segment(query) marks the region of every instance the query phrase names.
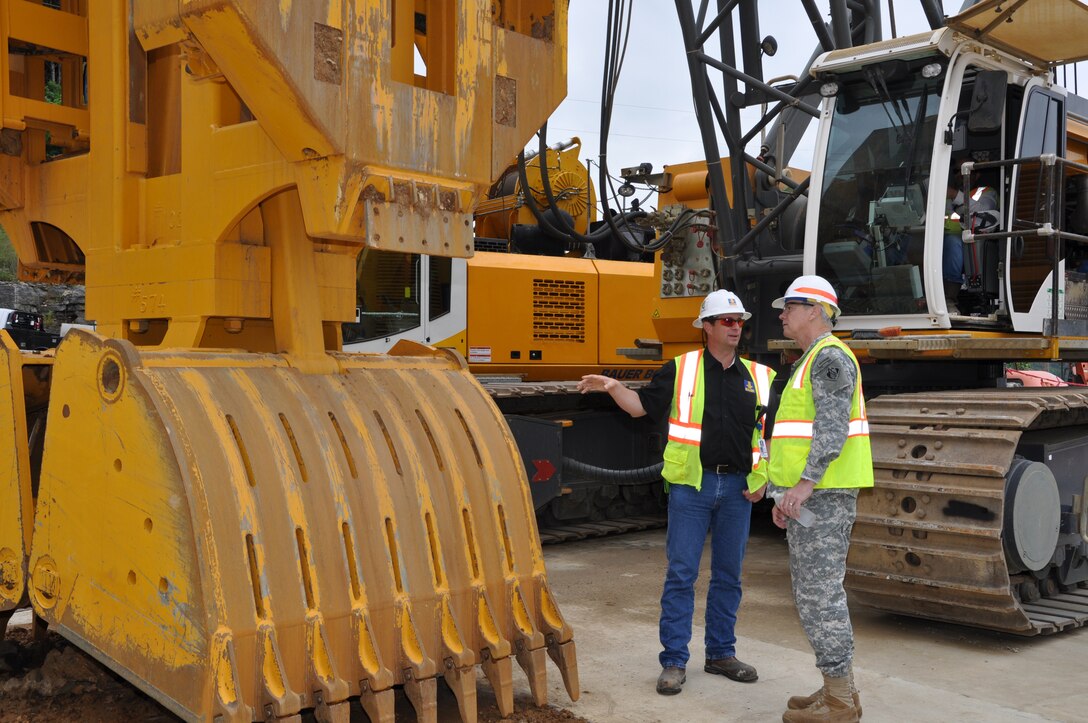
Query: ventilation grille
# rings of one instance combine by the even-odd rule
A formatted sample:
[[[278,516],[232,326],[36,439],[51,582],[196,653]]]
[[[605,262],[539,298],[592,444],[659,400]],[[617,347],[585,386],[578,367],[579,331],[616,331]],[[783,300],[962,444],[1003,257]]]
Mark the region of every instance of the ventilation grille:
[[[585,282],[549,279],[533,279],[533,340],[538,341],[562,341],[580,343],[585,343]]]
[[[509,253],[509,241],[505,239],[500,239],[481,237],[474,238],[474,249],[477,251],[499,253]]]

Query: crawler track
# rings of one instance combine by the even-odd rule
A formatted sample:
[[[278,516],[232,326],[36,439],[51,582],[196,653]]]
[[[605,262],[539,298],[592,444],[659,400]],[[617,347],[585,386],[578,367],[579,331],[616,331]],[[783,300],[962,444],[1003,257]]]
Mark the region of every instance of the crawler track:
[[[553,544],[583,540],[588,538],[599,537],[664,527],[667,521],[665,514],[657,516],[631,517],[605,520],[598,522],[589,522],[560,526],[541,527],[539,531],[540,540],[542,544]]]
[[[1088,590],[1075,588],[1064,593],[1053,583],[1038,586],[1043,596],[1022,595],[1024,577],[1010,576],[1002,536],[1006,476],[1024,431],[1088,425],[1088,393],[1079,389],[1004,389],[880,396],[868,405],[876,480],[874,490],[859,496],[857,520],[853,532],[846,583],[853,598],[866,605],[896,613],[1027,635],[1045,634],[1083,625],[1088,621]]]

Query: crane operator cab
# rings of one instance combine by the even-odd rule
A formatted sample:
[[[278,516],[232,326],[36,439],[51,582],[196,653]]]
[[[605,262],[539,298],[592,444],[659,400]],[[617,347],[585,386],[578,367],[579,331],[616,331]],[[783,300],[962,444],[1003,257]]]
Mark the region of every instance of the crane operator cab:
[[[1055,84],[1046,63],[1019,60],[1030,56],[991,49],[947,26],[937,31],[825,54],[812,66],[824,96],[806,230],[805,272],[821,274],[836,286],[843,314],[840,329],[969,327],[1043,332],[1051,319],[1088,319],[1088,239],[1077,236],[1088,231],[1085,137],[1088,102]]]

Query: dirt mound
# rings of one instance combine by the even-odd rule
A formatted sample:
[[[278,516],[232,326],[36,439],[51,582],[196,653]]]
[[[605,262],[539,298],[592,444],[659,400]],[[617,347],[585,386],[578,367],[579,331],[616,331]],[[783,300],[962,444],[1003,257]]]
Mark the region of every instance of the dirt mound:
[[[0,723],[52,723],[59,720],[77,720],[81,723],[112,723],[123,720],[161,722],[165,723],[179,720],[170,712],[73,645],[54,633],[48,633],[44,641],[34,642],[29,628],[11,627],[0,643]],[[515,699],[515,711],[509,718],[502,718],[485,683],[481,687],[478,717],[479,723],[506,721],[513,723],[589,723],[567,710],[548,706],[541,708],[534,707],[529,698],[520,696]],[[450,691],[440,684],[439,689],[440,721],[457,721],[456,703]],[[415,717],[402,692],[397,693],[397,721],[414,721]],[[351,705],[351,721],[366,722],[366,717],[356,700]],[[313,722],[312,710],[303,714],[303,722]]]
[[[59,636],[49,633],[44,641],[34,642],[27,628],[11,628],[0,644],[0,723],[41,723],[60,720],[78,720],[82,723],[103,723],[121,720],[172,721],[177,719],[157,703],[125,682],[96,661]]]

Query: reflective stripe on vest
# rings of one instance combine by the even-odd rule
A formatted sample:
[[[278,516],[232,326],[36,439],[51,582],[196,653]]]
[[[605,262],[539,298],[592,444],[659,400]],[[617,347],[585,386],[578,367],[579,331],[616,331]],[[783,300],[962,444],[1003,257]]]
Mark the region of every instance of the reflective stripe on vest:
[[[702,424],[692,422],[693,401],[696,391],[697,378],[701,369],[703,349],[680,355],[677,360],[677,385],[675,395],[676,416],[669,418],[668,439],[678,443],[698,446],[701,440]]]
[[[808,421],[782,420],[775,419],[775,436],[783,438],[812,438],[812,422]],[[860,400],[860,417],[852,417],[849,424],[848,436],[869,436],[869,429],[863,396]],[[805,380],[809,378],[809,367],[817,355],[813,353],[806,358],[803,365],[796,373],[791,381],[791,388],[796,389],[802,389]],[[860,369],[857,382],[860,386]]]
[[[850,360],[857,376],[852,396],[848,435],[838,455],[829,465],[822,479],[818,481],[817,488],[871,487],[873,483],[872,459],[868,419],[862,394],[860,368],[848,347],[832,335],[812,345],[796,369],[780,400],[775,425],[768,475],[778,486],[791,487],[797,484],[806,467],[814,436],[815,404],[811,389],[812,361],[827,346],[839,346]]]
[[[958,231],[962,230],[961,216],[953,209],[950,214],[946,217],[946,230]],[[984,194],[992,189],[987,186],[980,186],[975,189],[971,196],[972,201],[976,202],[980,201]],[[960,228],[954,228],[957,224]],[[953,226],[953,228],[948,227]]]
[[[811,439],[813,435],[813,422],[809,421],[776,420],[775,427],[775,438],[798,438]],[[848,436],[869,436],[869,425],[867,419],[851,419],[848,429]]]
[[[763,431],[766,425],[766,409],[769,405],[771,382],[771,371],[769,367],[758,364],[746,364],[756,390],[757,400],[764,412],[756,421],[757,427],[751,450],[752,456],[752,466],[755,470],[762,461],[758,439],[763,439]]]
[[[700,393],[703,389],[703,349],[686,353],[675,359],[677,374],[674,385],[674,395],[669,422],[668,442],[665,449],[662,476],[669,484],[685,484],[700,488],[702,480],[700,454],[703,400]],[[769,367],[737,357],[738,361],[743,364],[754,387],[759,412],[751,441],[753,465],[748,478],[749,489],[757,489],[766,481],[765,462],[760,455],[759,444],[765,426],[766,408],[769,404],[774,372]]]

